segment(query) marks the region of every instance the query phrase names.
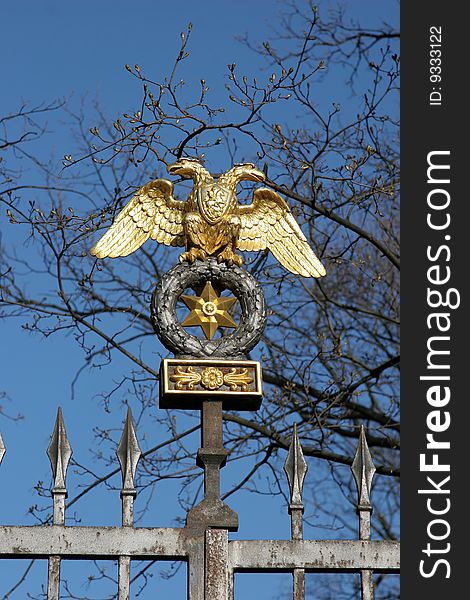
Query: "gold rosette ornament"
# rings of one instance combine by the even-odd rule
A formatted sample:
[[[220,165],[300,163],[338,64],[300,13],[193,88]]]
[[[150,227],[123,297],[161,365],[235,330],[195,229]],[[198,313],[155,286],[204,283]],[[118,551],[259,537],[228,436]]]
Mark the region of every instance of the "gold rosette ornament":
[[[218,369],[214,367],[209,367],[204,370],[201,375],[201,381],[202,385],[208,389],[213,390],[220,388],[224,383],[224,376],[222,372]]]

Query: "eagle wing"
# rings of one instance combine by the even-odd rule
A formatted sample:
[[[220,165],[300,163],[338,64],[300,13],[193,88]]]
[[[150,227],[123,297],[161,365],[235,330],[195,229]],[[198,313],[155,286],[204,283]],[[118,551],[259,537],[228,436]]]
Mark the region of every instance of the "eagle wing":
[[[148,183],[140,189],[118,215],[112,225],[93,247],[89,252],[98,258],[127,256],[139,248],[149,238],[169,246],[184,246],[185,242],[183,227],[183,217],[187,207],[187,202],[178,201],[173,198],[173,185],[169,180],[157,179]]]
[[[255,251],[269,248],[277,260],[287,269],[295,274],[299,274],[305,277],[320,277],[326,274],[325,268],[310,247],[305,236],[293,216],[286,201],[275,192],[267,188],[260,188],[254,191],[253,204],[246,206],[239,206],[239,213],[241,220],[241,227],[237,242],[237,248],[243,251]]]

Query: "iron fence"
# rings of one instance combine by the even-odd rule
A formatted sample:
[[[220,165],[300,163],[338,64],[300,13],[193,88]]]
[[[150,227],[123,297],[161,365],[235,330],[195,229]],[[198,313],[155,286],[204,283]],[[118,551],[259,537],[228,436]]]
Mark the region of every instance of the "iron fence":
[[[368,447],[364,428],[361,429],[357,451],[351,469],[358,488],[358,540],[306,540],[303,536],[303,486],[307,468],[295,425],[285,467],[290,493],[291,540],[243,540],[229,539],[229,529],[236,529],[236,524],[227,526],[227,511],[220,498],[218,474],[223,462],[221,439],[211,441],[207,431],[198,455],[205,468],[205,496],[201,508],[189,516],[185,528],[143,528],[134,526],[135,472],[141,452],[129,409],[117,454],[122,473],[122,527],[65,526],[66,474],[72,450],[68,439],[60,407],[47,453],[50,458],[54,480],[53,495],[53,524],[40,526],[0,526],[0,559],[48,559],[47,600],[58,600],[60,596],[61,564],[62,560],[84,560],[97,559],[118,561],[118,588],[116,596],[119,600],[130,599],[130,567],[133,560],[153,561],[178,560],[188,562],[188,600],[232,600],[234,596],[234,574],[242,572],[288,572],[292,574],[294,600],[303,600],[305,596],[305,572],[348,572],[361,573],[361,599],[368,600],[374,599],[373,573],[393,573],[399,570],[399,542],[371,540],[371,484],[375,469]],[[208,403],[213,409],[203,411],[203,430],[209,414],[216,415],[221,403]],[[0,434],[0,463],[6,451]]]

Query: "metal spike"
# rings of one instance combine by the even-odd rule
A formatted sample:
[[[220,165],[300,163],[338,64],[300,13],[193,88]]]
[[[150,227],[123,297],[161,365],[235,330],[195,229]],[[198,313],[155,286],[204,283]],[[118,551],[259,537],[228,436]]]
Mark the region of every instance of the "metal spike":
[[[120,463],[122,474],[123,490],[134,490],[135,486],[134,481],[137,465],[141,455],[141,451],[132,421],[132,415],[130,407],[128,407],[127,417],[123,432],[116,453]]]
[[[72,455],[72,450],[67,435],[60,406],[57,412],[57,416],[53,433],[47,450],[47,454],[50,460],[54,478],[54,486],[53,491],[66,491],[66,474],[69,462]]]
[[[351,470],[355,479],[358,491],[358,510],[371,509],[371,502],[370,498],[371,486],[372,481],[376,468],[373,462],[366,439],[364,425],[361,426],[358,445],[354,460],[351,466]]]
[[[2,461],[5,453],[6,453],[6,450],[1,433],[0,434],[0,465]]]
[[[308,468],[306,461],[305,461],[302,449],[297,432],[297,425],[294,423],[294,428],[293,435],[284,467],[284,470],[287,476],[291,494],[291,507],[298,507],[303,506],[302,493],[304,481]]]

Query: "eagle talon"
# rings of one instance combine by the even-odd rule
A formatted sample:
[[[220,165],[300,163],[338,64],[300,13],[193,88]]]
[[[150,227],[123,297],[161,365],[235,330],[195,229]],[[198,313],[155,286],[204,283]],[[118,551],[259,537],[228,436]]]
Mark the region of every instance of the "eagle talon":
[[[217,256],[218,263],[225,262],[229,266],[235,264],[238,266],[242,266],[243,262],[243,258],[235,253],[231,249],[227,247]]]
[[[186,261],[191,263],[194,263],[197,258],[203,261],[207,258],[207,253],[200,248],[192,247],[188,251],[181,254],[179,260],[181,263]]]

